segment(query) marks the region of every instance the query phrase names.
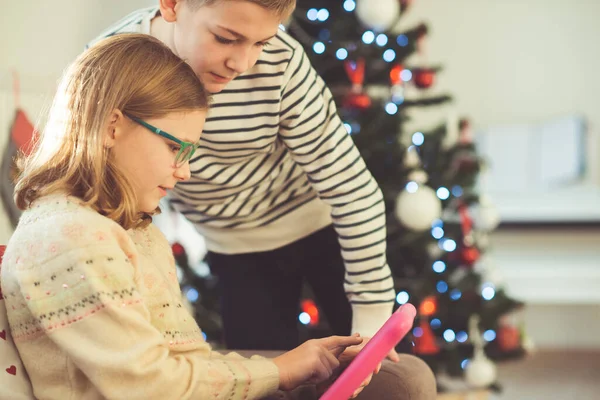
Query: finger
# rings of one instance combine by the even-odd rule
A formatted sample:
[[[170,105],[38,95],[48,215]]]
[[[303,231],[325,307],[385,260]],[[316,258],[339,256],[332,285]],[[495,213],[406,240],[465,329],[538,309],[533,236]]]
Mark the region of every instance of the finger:
[[[351,398],[355,398],[363,391],[364,387],[359,387],[359,388],[355,390],[351,397]]]
[[[393,349],[388,353],[387,358],[394,362],[399,362],[400,360],[398,353],[394,350],[396,349]]]
[[[323,351],[326,361],[331,371],[330,376],[334,373],[334,371],[338,369],[340,365],[340,361],[338,359],[335,355],[328,351]]]
[[[361,344],[363,340],[360,336],[331,336],[323,339],[323,345],[335,355],[335,357],[339,357],[339,356],[347,347],[354,346]]]
[[[374,374],[370,374],[361,384],[361,387],[365,387],[369,385],[372,379],[373,375]]]
[[[382,363],[379,363],[376,368],[374,372],[376,374],[378,374],[380,372],[382,365]]]

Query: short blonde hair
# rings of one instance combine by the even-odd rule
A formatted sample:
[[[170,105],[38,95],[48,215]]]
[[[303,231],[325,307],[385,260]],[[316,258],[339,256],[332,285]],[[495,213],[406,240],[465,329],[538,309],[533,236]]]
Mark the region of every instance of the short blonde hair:
[[[287,19],[293,12],[296,6],[296,0],[184,0],[195,10],[203,6],[209,6],[218,2],[227,1],[245,1],[256,4],[266,9],[275,13],[275,14],[283,19]]]
[[[126,229],[147,226],[151,220],[151,214],[136,211],[137,198],[131,184],[115,166],[110,151],[103,146],[110,116],[115,109],[142,119],[159,118],[173,112],[185,112],[208,109],[209,95],[189,65],[176,56],[167,46],[149,35],[135,34],[121,34],[102,40],[80,55],[64,73],[49,113],[46,126],[34,145],[32,155],[17,159],[18,174],[15,187],[15,203],[19,209],[26,210],[38,197],[57,192],[63,192],[78,198],[102,214],[114,220]]]

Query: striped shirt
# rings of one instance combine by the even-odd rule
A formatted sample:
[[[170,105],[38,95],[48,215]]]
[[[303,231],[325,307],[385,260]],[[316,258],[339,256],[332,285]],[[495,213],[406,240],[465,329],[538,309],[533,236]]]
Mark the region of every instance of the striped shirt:
[[[215,94],[201,138],[201,145],[191,161],[191,180],[178,184],[172,194],[172,205],[193,223],[205,239],[208,250],[228,254],[266,251],[281,247],[307,236],[332,223],[338,235],[346,270],[344,286],[353,310],[352,331],[371,337],[391,314],[395,291],[385,254],[386,246],[385,208],[382,194],[338,116],[331,93],[311,65],[300,44],[283,31],[279,31],[262,52],[255,66],[231,82],[222,92]],[[119,33],[130,32],[150,34],[150,22],[158,13],[157,6],[134,12],[104,32],[96,40]]]

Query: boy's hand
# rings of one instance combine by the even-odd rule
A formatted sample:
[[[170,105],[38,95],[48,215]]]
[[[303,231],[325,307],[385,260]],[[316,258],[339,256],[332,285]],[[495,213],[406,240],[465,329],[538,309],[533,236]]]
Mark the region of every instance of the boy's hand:
[[[302,384],[317,384],[329,379],[340,365],[340,361],[338,359],[347,347],[360,345],[363,339],[357,335],[353,336],[333,336],[321,339],[315,339],[307,341],[298,347],[277,357],[273,360],[279,369],[280,381],[279,389],[283,390],[291,390]]]

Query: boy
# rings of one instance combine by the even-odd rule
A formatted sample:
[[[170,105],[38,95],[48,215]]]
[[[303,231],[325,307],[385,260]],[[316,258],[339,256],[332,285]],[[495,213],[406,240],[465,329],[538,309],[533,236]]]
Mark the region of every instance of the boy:
[[[335,334],[344,335],[355,332],[370,338],[391,314],[395,294],[391,274],[385,258],[386,245],[385,214],[383,196],[338,117],[330,92],[312,67],[300,44],[278,28],[295,8],[295,0],[160,0],[159,5],[133,13],[103,33],[98,39],[122,32],[146,33],[160,39],[189,64],[214,96],[200,146],[191,162],[192,178],[175,189],[171,200],[174,207],[193,222],[206,241],[209,265],[218,278],[223,290],[222,313],[227,347],[238,349],[291,349],[298,344],[297,313],[303,279],[308,281]],[[394,351],[389,357],[398,360]]]

